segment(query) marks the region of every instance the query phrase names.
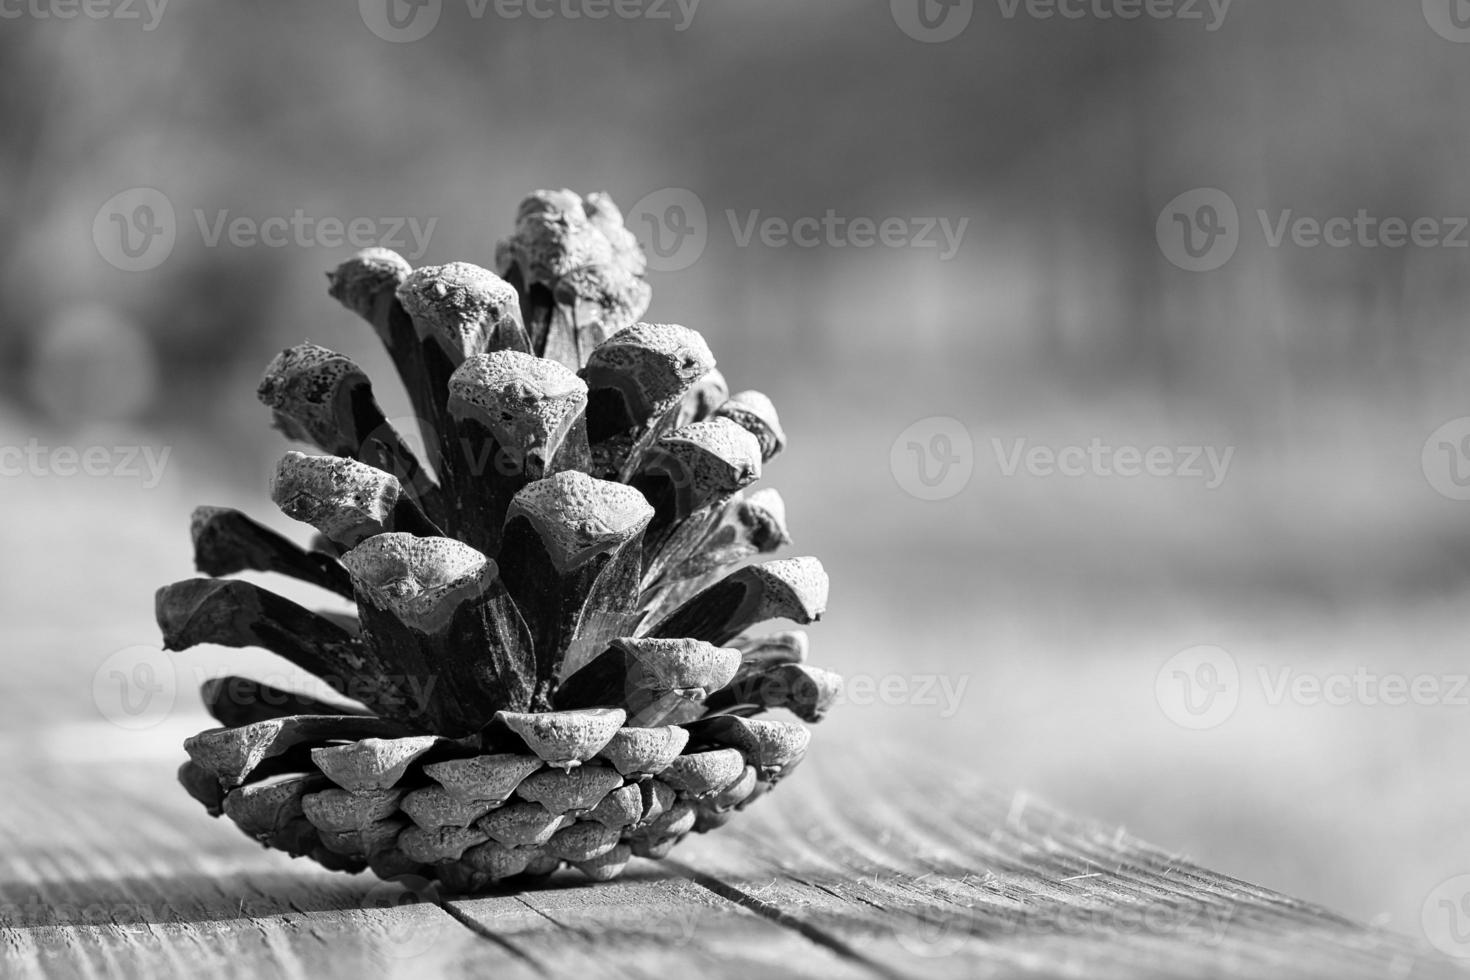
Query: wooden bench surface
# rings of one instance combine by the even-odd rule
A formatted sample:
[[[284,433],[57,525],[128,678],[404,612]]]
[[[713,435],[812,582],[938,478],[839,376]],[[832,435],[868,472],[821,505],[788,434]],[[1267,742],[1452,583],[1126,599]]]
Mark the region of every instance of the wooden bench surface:
[[[1459,977],[1459,967],[1424,944],[1201,868],[1107,825],[1061,814],[1037,800],[981,781],[973,739],[993,737],[990,720],[912,725],[913,712],[840,709],[816,729],[810,756],[789,780],[717,833],[689,838],[663,863],[635,860],[622,880],[594,885],[569,872],[539,890],[470,899],[426,900],[365,875],[345,876],[258,846],[226,820],[213,820],[174,783],[183,737],[211,725],[192,693],[198,677],[270,665],[267,654],[200,650],[180,659],[178,709],[152,729],[131,732],[101,720],[91,684],[109,650],[157,643],[148,600],[154,585],[187,574],[187,538],[180,521],[192,501],[228,499],[191,489],[163,499],[119,498],[112,486],[22,483],[8,489],[27,508],[63,504],[78,522],[75,535],[56,536],[45,521],[9,522],[0,532],[6,550],[51,558],[43,574],[0,563],[0,594],[6,595],[9,692],[0,729],[0,976],[190,978],[445,976],[681,976],[1198,978],[1203,977]],[[88,602],[70,598],[78,576],[86,576]],[[848,671],[852,654],[820,661]],[[97,554],[129,556],[128,560],[87,564]]]
[[[254,845],[225,820],[212,820],[172,782],[178,754],[174,723],[140,734],[86,722],[5,740],[0,771],[10,799],[0,810],[1,975],[107,977],[541,976],[1080,977],[1450,977],[1462,975],[1453,963],[1411,940],[1203,869],[1106,826],[1070,817],[1024,795],[997,791],[972,777],[959,757],[918,765],[896,738],[818,739],[810,758],[790,780],[717,833],[689,838],[665,862],[636,861],[616,883],[593,884],[566,872],[538,890],[468,899],[417,896],[366,875],[344,876]]]

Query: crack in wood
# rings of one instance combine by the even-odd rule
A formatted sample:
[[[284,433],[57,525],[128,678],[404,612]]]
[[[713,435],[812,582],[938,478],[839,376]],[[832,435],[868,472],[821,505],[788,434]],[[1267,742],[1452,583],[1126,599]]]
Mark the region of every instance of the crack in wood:
[[[726,900],[738,905],[775,924],[787,929],[886,980],[912,980],[909,976],[872,960],[840,938],[775,906],[770,904],[739,888],[675,860],[665,859],[665,863],[692,882]]]
[[[484,924],[465,914],[448,901],[437,901],[435,905],[474,934],[498,946],[514,957],[522,961],[542,975],[548,975],[549,971],[541,961],[509,939],[496,933]]]
[[[533,903],[529,901],[522,895],[515,895],[514,898],[522,905],[532,912],[549,922],[560,930],[566,931],[586,939],[593,939],[593,934],[586,929],[561,921]]]

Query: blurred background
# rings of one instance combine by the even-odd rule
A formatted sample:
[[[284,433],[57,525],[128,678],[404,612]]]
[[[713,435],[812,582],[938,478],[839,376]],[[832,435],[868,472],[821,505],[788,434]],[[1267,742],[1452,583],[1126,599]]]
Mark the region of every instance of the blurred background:
[[[1470,208],[1470,53],[1446,3],[1314,0],[1177,5],[1174,17],[1053,16],[1021,1],[914,1],[633,3],[598,21],[585,0],[522,6],[434,0],[387,19],[383,2],[106,4],[95,18],[52,0],[28,0],[0,18],[0,445],[26,453],[1,455],[0,590],[8,746],[39,725],[99,723],[93,676],[113,651],[156,644],[152,589],[190,574],[187,519],[195,502],[236,505],[303,539],[268,503],[264,484],[283,447],[253,389],[273,353],[304,338],[351,354],[373,374],[391,415],[407,408],[369,328],[326,296],[324,273],[355,251],[340,229],[354,222],[421,264],[492,260],[523,194],[538,187],[610,191],[644,241],[682,229],[692,244],[655,261],[653,318],[703,331],[734,388],[761,387],[780,405],[792,448],[766,471],[787,499],[797,552],[821,555],[834,580],[829,618],[813,630],[814,658],[849,675],[900,681],[835,713],[818,738],[905,737],[917,755],[935,738],[965,742],[982,777],[1116,825],[1222,871],[1413,933],[1423,900],[1443,879],[1470,871],[1470,694],[1463,638],[1470,624],[1470,513],[1459,471],[1468,417]],[[1129,478],[1092,463],[1077,476],[1010,460],[1021,450],[1091,446],[1169,450],[1171,463]],[[1274,229],[1360,213],[1437,224],[1401,248],[1357,231],[1337,247]],[[1285,680],[1366,675],[1434,682],[1420,705],[1359,693],[1330,702]],[[1179,663],[1227,699],[1204,723],[1171,698]],[[203,727],[194,689],[211,653],[179,657],[178,734]],[[809,248],[758,228],[831,214],[846,224]],[[1185,226],[1210,246],[1200,272],[1177,236]],[[852,220],[901,219],[888,245]],[[298,214],[299,235],[251,237]],[[1188,649],[1218,646],[1203,675]]]

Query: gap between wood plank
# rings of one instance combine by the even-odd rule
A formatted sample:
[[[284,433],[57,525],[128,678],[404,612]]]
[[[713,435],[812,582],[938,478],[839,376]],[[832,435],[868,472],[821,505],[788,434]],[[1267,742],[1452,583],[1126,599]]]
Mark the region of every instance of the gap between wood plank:
[[[869,959],[840,938],[797,918],[737,887],[676,860],[665,858],[663,863],[687,879],[726,900],[739,905],[773,923],[798,934],[809,941],[830,951],[888,980],[911,980],[908,976]]]
[[[522,949],[510,939],[499,935],[486,926],[455,908],[450,900],[440,900],[433,903],[440,909],[475,935],[500,947],[508,953],[524,962],[541,975],[548,975],[549,971],[539,959]]]

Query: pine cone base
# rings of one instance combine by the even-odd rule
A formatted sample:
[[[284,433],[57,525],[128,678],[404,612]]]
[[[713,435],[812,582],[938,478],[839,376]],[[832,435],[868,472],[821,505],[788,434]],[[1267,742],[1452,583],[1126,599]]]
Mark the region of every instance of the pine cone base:
[[[219,730],[190,741],[197,758],[185,763],[180,779],[214,814],[229,817],[244,833],[268,847],[311,858],[331,870],[358,872],[367,869],[387,880],[409,876],[438,881],[452,893],[467,894],[533,882],[568,866],[599,882],[618,877],[634,856],[660,860],[687,835],[714,830],[771,789],[805,754],[806,728],[791,723],[741,720],[737,739],[708,740],[674,756],[636,751],[654,735],[661,742],[673,729],[622,728],[586,762],[556,765],[525,750],[468,755],[465,744],[430,738],[368,739],[311,750],[314,772],[226,788],[208,766],[207,744]],[[255,734],[243,725],[230,733],[244,740]]]

